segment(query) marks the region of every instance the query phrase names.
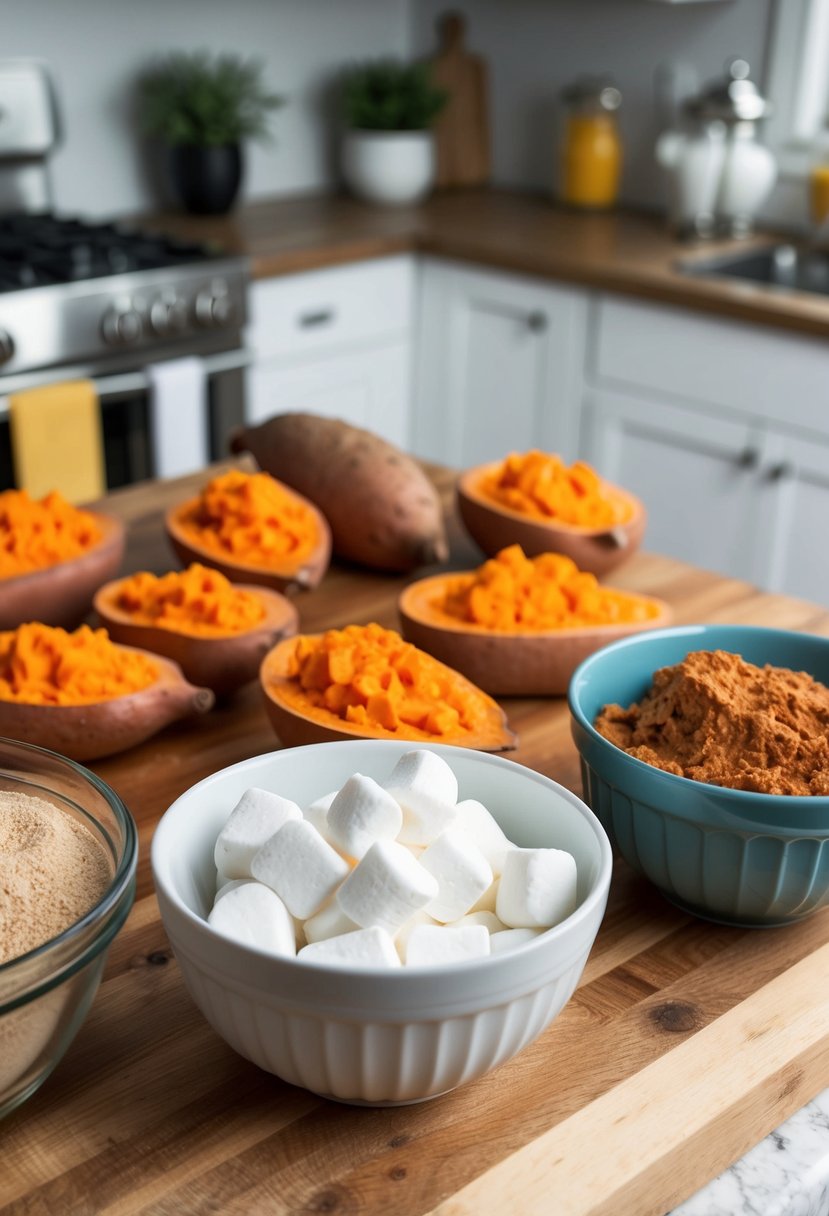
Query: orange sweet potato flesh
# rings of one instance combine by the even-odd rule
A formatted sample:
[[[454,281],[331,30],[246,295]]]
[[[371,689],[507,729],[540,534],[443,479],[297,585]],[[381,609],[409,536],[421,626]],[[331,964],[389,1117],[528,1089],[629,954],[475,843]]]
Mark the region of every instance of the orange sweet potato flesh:
[[[534,556],[547,552],[559,552],[573,559],[581,570],[603,577],[632,555],[640,545],[646,529],[647,513],[643,503],[630,492],[609,483],[603,483],[604,491],[619,504],[621,521],[612,526],[604,525],[595,527],[565,522],[561,519],[523,512],[493,498],[487,489],[501,468],[501,461],[467,469],[457,481],[457,508],[465,529],[486,555],[492,556],[511,544],[520,544],[527,555]]]
[[[0,700],[0,734],[50,749],[81,762],[94,760],[123,751],[139,744],[177,720],[211,710],[215,697],[209,689],[196,687],[186,680],[177,664],[161,657],[143,652],[156,668],[156,678],[151,684],[131,694],[86,704],[64,705],[29,704]]]
[[[43,568],[0,579],[0,630],[13,629],[24,622],[36,620],[46,625],[73,628],[81,622],[88,612],[96,589],[117,573],[123,559],[126,535],[125,528],[121,520],[91,511],[99,534],[96,542],[77,555]]]
[[[232,451],[250,451],[260,466],[316,504],[330,523],[334,553],[343,559],[378,570],[403,573],[445,559],[448,553],[442,506],[436,490],[420,466],[398,448],[373,433],[338,420],[307,413],[279,413],[256,427],[244,428],[232,438]]]
[[[497,752],[515,747],[516,740],[498,703],[455,670],[405,642],[397,632],[372,624],[299,637],[279,643],[263,661],[260,676],[270,720],[282,742],[288,746],[353,737],[406,739],[418,742],[440,742]]]
[[[298,612],[283,594],[262,586],[233,584],[234,591],[256,597],[261,609],[261,618],[249,627],[235,632],[205,632],[203,626],[188,627],[187,620],[168,622],[163,626],[125,609],[122,599],[122,588],[134,585],[134,580],[116,580],[101,587],[95,595],[94,606],[113,641],[141,648],[166,657],[180,666],[186,678],[194,684],[208,687],[219,697],[224,697],[256,678],[263,656],[280,640],[296,633],[298,626]],[[222,578],[218,571],[212,571],[213,578]]]
[[[668,604],[655,598],[600,585],[593,575],[578,570],[570,559],[560,554],[544,554],[528,560],[518,546],[511,546],[473,572],[438,574],[412,583],[401,593],[398,606],[404,636],[416,646],[452,665],[485,691],[497,696],[564,695],[576,666],[596,649],[631,633],[668,624],[672,616]]]
[[[251,473],[232,469],[210,480],[195,497],[170,507],[165,515],[165,526],[170,544],[184,564],[201,563],[213,567],[232,582],[262,585],[281,591],[316,587],[328,569],[331,547],[330,527],[321,511],[309,500],[265,472]]]

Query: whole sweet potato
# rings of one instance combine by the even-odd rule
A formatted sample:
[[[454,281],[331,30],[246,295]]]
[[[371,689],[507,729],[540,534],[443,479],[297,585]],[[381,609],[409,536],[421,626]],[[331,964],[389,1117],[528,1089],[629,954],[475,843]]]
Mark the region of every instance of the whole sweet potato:
[[[379,570],[404,572],[445,559],[448,553],[442,508],[438,494],[420,466],[398,448],[373,433],[335,419],[307,413],[277,414],[258,426],[240,429],[230,441],[233,452],[249,451],[263,469],[313,502],[329,520],[334,553],[347,560]]]

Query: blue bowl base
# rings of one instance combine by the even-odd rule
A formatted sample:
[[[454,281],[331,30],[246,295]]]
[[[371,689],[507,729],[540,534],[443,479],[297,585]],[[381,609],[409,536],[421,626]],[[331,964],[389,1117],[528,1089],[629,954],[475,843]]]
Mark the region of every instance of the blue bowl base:
[[[661,891],[660,892],[667,901],[682,911],[709,922],[728,927],[747,929],[755,929],[778,928],[794,924],[807,918],[811,912],[778,920],[761,920],[743,919],[721,915],[717,915]]]

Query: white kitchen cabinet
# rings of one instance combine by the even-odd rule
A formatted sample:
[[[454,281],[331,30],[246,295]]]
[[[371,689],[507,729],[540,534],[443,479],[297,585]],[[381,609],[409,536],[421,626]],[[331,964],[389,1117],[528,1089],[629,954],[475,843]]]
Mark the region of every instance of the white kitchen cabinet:
[[[643,501],[648,511],[646,547],[704,567],[755,581],[763,566],[759,550],[766,542],[756,508],[755,470],[761,437],[751,422],[720,418],[663,402],[659,404],[618,393],[597,393],[587,396],[583,420],[583,440],[586,457],[607,479],[633,490]]]
[[[579,397],[586,334],[587,294],[577,289],[560,287],[540,280],[429,258],[420,264],[418,350],[415,366],[413,448],[418,456],[462,467],[497,459],[510,451],[541,447],[573,458],[577,442]]]
[[[761,582],[771,590],[789,593],[829,606],[829,562],[826,557],[829,540],[829,435],[823,439],[803,437],[783,430],[774,430],[768,436],[767,459],[762,468],[761,492],[771,505],[772,526],[769,540],[766,576]]]
[[[591,355],[587,367],[581,424],[581,453],[607,476],[641,495],[650,513],[645,546],[708,568],[754,582],[761,587],[829,604],[829,564],[822,559],[821,544],[829,529],[829,412],[826,408],[826,387],[829,383],[829,345],[821,340],[609,297],[598,297],[593,306]]]
[[[415,283],[414,258],[403,255],[254,282],[251,291],[251,316],[247,340],[255,355],[246,383],[246,416],[248,423],[258,423],[276,413],[297,410],[321,413],[370,429],[400,446],[410,446],[411,353]]]

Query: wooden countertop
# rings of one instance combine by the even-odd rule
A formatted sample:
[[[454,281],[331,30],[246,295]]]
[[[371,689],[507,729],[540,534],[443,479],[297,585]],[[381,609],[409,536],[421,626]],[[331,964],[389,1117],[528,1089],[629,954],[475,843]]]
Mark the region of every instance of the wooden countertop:
[[[410,208],[375,207],[343,195],[293,196],[244,204],[228,217],[216,218],[179,215],[143,216],[141,222],[189,239],[216,241],[229,251],[250,257],[253,278],[265,278],[403,252],[418,251],[490,267],[629,295],[822,336],[829,335],[829,298],[710,277],[692,277],[678,273],[677,262],[694,259],[705,260],[724,250],[747,247],[745,242],[701,243],[692,247],[673,240],[662,217],[625,212],[589,215],[565,211],[543,197],[490,189],[438,193],[421,206]],[[755,236],[751,243],[764,245],[772,238]]]
[[[289,1086],[243,1060],[218,1038],[189,999],[161,925],[149,870],[149,843],[160,815],[177,795],[209,772],[278,746],[254,684],[196,723],[180,723],[139,747],[93,766],[125,798],[140,827],[137,901],[110,954],[101,988],[75,1043],[43,1088],[3,1123],[0,1209],[4,1213],[143,1216],[201,1212],[369,1216],[663,1216],[829,1084],[829,909],[785,929],[741,930],[704,923],[674,909],[620,861],[615,868],[607,914],[578,989],[555,1023],[519,1056],[482,1080],[426,1104],[382,1110],[348,1108]],[[829,634],[829,613],[809,603],[771,594],[657,555],[640,552],[615,574],[614,583],[662,596],[674,606],[678,623],[704,620],[768,624]],[[297,600],[305,630],[374,619],[393,626],[402,579],[333,567],[319,588]],[[579,769],[563,698],[504,701],[521,743],[512,756],[581,793]],[[173,561],[161,531],[162,511],[201,485],[202,476],[120,490],[104,502],[130,525],[126,569],[167,570]],[[472,563],[479,559],[452,518],[453,560]],[[436,477],[450,503],[452,478],[442,473]]]

